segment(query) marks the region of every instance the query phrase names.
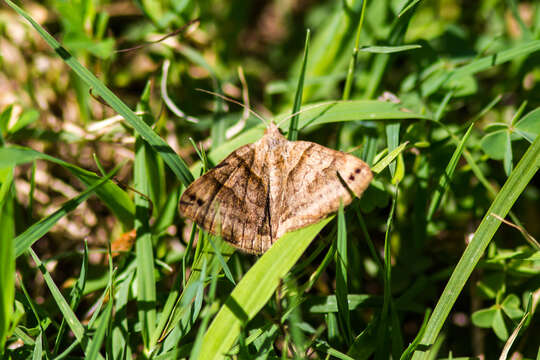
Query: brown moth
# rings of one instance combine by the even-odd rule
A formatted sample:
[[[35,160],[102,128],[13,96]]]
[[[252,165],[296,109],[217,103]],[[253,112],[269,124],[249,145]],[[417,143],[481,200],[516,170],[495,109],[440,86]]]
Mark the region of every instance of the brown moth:
[[[222,237],[236,247],[248,253],[260,254],[269,249],[274,242],[287,232],[315,223],[339,209],[340,199],[345,206],[353,200],[350,190],[358,197],[366,190],[372,178],[371,170],[366,163],[352,155],[324,147],[315,143],[304,141],[289,141],[281,134],[276,124],[270,123],[263,137],[256,142],[238,148],[214,168],[193,182],[185,191],[181,197],[179,207],[181,215],[191,219],[208,232]]]

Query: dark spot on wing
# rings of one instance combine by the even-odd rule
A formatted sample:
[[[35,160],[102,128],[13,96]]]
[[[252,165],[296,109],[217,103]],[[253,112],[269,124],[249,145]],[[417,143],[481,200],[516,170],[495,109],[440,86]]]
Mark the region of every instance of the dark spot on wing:
[[[202,199],[198,199],[196,200],[198,205],[200,206],[204,204],[202,203],[204,203]]]
[[[362,171],[358,168],[356,168],[355,171],[356,174],[358,174]]]
[[[350,182],[351,181],[354,181],[355,179],[354,175],[352,173],[349,177]]]

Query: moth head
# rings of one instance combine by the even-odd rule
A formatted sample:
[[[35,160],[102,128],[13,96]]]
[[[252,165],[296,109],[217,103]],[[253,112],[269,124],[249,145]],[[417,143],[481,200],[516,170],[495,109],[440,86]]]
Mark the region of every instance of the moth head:
[[[265,135],[278,135],[282,136],[281,132],[280,132],[279,128],[274,122],[270,122],[267,127],[265,131]]]

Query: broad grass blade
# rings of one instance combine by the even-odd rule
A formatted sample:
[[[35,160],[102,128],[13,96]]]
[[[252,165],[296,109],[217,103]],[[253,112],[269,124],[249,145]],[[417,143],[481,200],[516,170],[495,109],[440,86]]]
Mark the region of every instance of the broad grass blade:
[[[429,346],[434,343],[440,331],[458,296],[462,291],[465,284],[497,230],[501,222],[491,214],[504,218],[526,186],[535,174],[540,166],[540,137],[537,137],[522,158],[505,183],[488,210],[453,272],[432,314],[421,342],[424,346]],[[429,358],[429,351],[416,351],[413,356],[414,360]]]
[[[275,243],[257,262],[245,275],[235,288],[212,322],[205,335],[202,347],[198,359],[223,359],[240,334],[241,326],[255,316],[266,303],[279,284],[281,278],[283,278],[296,262],[313,239],[332,218],[332,216],[318,223],[294,232],[288,233]]]

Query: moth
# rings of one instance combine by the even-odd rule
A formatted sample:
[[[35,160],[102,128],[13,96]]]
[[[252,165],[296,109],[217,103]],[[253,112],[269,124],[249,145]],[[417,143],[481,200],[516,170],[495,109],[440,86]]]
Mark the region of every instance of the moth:
[[[358,197],[365,191],[372,179],[372,172],[367,164],[353,155],[331,149],[315,143],[306,141],[289,141],[281,134],[277,125],[270,123],[261,139],[251,144],[244,145],[233,152],[215,167],[197,179],[188,187],[180,198],[179,207],[181,215],[191,219],[208,232],[221,237],[243,251],[254,254],[261,254],[270,248],[273,243],[286,233],[317,222],[339,209],[340,202],[347,206],[353,199],[351,192]]]

